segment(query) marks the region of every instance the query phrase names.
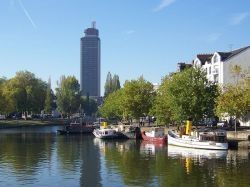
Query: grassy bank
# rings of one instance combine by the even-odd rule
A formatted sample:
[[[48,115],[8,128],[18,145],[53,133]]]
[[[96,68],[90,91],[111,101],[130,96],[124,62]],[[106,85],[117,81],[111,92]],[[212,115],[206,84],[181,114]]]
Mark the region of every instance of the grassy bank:
[[[54,119],[52,120],[0,120],[0,129],[7,128],[19,127],[30,126],[40,126],[57,125],[64,125],[68,123],[68,121],[67,120],[59,119]]]

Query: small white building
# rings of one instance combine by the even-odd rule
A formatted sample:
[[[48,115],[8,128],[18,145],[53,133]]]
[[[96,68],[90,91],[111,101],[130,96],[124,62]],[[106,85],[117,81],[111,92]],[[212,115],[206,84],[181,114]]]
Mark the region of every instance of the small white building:
[[[228,52],[215,52],[212,54],[198,54],[196,58],[193,62],[194,67],[201,67],[206,73],[207,78],[209,81],[217,83],[222,86],[230,83],[231,84],[235,84],[236,82],[236,78],[234,74],[232,73],[232,69],[235,65],[240,66],[243,72],[241,73],[250,73],[250,46],[247,46],[242,48]],[[248,126],[250,126],[250,112],[241,123],[242,124]]]
[[[159,89],[160,85],[159,83],[153,83],[153,90],[156,91]]]
[[[250,72],[250,46],[249,46],[228,52],[216,52],[212,54],[198,54],[196,58],[193,62],[194,67],[200,67],[206,72],[207,78],[209,81],[217,83],[221,85],[224,85],[229,83],[233,84],[236,80],[233,73],[232,72],[232,68],[236,65],[240,66],[243,72]]]

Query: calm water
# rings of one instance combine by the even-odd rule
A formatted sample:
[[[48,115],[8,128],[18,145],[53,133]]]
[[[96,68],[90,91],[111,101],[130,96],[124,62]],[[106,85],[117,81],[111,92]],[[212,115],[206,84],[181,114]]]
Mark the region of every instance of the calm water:
[[[250,151],[205,151],[153,145],[145,142],[138,142],[130,140],[126,141],[103,141],[95,138],[91,135],[65,136],[55,134],[57,127],[21,128],[20,129],[0,130],[0,186],[87,186],[91,187],[98,186],[190,186],[250,186]]]

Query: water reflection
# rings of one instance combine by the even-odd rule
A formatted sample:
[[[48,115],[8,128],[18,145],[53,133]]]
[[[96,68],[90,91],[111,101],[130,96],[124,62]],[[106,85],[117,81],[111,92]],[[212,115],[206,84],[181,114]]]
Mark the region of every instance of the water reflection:
[[[248,150],[228,151],[220,151],[192,150],[183,148],[159,145],[143,141],[127,140],[111,140],[105,141],[95,138],[91,135],[87,135],[59,136],[53,133],[23,131],[20,133],[0,133],[0,186],[55,186],[95,186],[231,186],[250,186],[250,173],[249,169],[250,165],[250,154]]]
[[[43,134],[37,134],[34,136],[31,134],[19,133],[21,134],[1,134],[0,139],[0,165],[1,163],[0,169],[1,173],[5,173],[4,171],[8,170],[10,173],[6,176],[14,176],[17,181],[28,181],[30,182],[40,180],[36,177],[39,175],[39,170],[42,169],[43,165],[49,163],[51,160],[51,150],[53,150],[55,139],[52,135],[45,136],[45,138]]]
[[[89,135],[85,135],[83,143],[80,150],[81,157],[81,161],[82,163],[80,169],[81,176],[80,177],[80,185],[83,186],[91,186],[96,187],[101,186],[101,174],[100,169],[101,171],[100,160],[100,153],[98,147],[97,147],[94,145],[93,136]]]
[[[104,157],[105,166],[108,170],[107,173],[113,174],[118,173],[121,177],[121,179],[125,185],[140,185],[144,186],[148,184],[152,183],[153,178],[151,176],[150,169],[152,160],[148,159],[143,159],[146,157],[141,156],[140,151],[140,142],[128,140],[126,141],[105,140],[95,139],[95,144],[98,144],[101,152]],[[111,180],[116,180],[115,178]],[[117,183],[120,181],[116,181]],[[111,175],[108,176],[111,177]]]
[[[143,154],[155,156],[157,154],[163,154],[161,153],[167,154],[167,146],[164,144],[159,144],[146,141],[141,141],[140,149],[140,153]]]
[[[168,156],[171,157],[177,158],[179,157],[190,158],[198,160],[207,159],[213,159],[226,158],[228,151],[222,150],[212,150],[196,149],[190,148],[180,147],[169,145],[168,146]]]
[[[95,139],[95,145],[98,145],[101,153],[105,160],[105,167],[110,173],[115,174],[119,173],[121,179],[125,185],[154,186],[156,185],[165,186],[222,186],[239,183],[243,186],[249,185],[249,179],[247,179],[249,172],[246,168],[250,166],[249,161],[249,154],[245,151],[241,154],[240,152],[224,151],[217,151],[192,149],[169,146],[170,147],[150,143],[143,141],[141,142],[128,140],[124,142],[112,141],[106,141]],[[240,168],[244,168],[241,174],[235,172]],[[247,159],[245,163],[247,165],[244,165],[244,159]],[[234,173],[234,176],[228,177]],[[228,166],[227,161],[231,164]],[[233,167],[232,163],[236,163]],[[232,159],[228,161],[229,157]],[[226,169],[230,167],[229,171]]]

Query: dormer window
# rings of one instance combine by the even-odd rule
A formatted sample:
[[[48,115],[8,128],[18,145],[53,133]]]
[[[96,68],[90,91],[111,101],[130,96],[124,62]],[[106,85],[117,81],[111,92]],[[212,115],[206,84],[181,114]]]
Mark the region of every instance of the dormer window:
[[[214,63],[218,62],[219,60],[218,55],[215,55],[213,59]]]
[[[201,64],[199,60],[198,59],[194,61],[195,68],[196,67],[201,67]]]

